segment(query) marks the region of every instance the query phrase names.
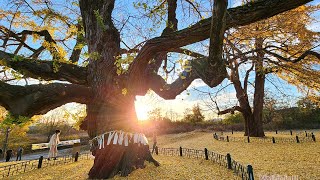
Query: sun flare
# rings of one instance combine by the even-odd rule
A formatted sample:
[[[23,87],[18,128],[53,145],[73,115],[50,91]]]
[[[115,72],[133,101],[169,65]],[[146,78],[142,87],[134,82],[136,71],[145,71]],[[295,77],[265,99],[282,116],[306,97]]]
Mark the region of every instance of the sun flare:
[[[148,112],[153,109],[152,108],[151,106],[148,106],[139,102],[136,102],[135,104],[136,114],[137,112],[137,117],[139,121],[143,121],[148,120]]]

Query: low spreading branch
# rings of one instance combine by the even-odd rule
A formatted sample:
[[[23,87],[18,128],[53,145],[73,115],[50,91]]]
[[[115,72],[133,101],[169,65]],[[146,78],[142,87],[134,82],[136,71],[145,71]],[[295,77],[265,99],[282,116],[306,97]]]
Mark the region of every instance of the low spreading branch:
[[[67,81],[71,83],[86,85],[87,81],[86,79],[87,75],[86,68],[77,66],[72,64],[68,64],[59,62],[29,59],[14,55],[0,50],[0,65],[6,66],[11,68],[17,71],[27,77],[38,79],[48,80],[56,80]]]
[[[90,102],[91,98],[91,92],[90,88],[80,85],[55,83],[43,85],[30,85],[26,86],[10,85],[6,83],[0,81],[0,105],[4,107],[14,115],[19,115],[31,117],[31,116],[39,114],[44,114],[49,111],[55,108],[70,102],[76,102],[86,104]]]

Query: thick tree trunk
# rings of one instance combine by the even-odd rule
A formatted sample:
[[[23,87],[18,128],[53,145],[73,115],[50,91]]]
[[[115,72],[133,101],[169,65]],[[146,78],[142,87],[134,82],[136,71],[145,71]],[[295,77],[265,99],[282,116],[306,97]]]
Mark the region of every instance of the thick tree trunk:
[[[263,137],[265,136],[262,127],[257,121],[254,116],[254,114],[246,114],[242,113],[243,116],[245,120],[245,132],[244,136],[257,137]]]
[[[109,137],[104,135],[104,148],[99,149],[97,146],[93,146],[92,151],[95,157],[94,164],[89,173],[89,178],[97,179],[104,178],[111,178],[118,174],[122,176],[126,176],[134,170],[138,168],[144,168],[144,161],[147,160],[154,163],[157,167],[159,163],[153,159],[149,149],[149,144],[134,143],[134,136],[128,136],[128,146],[125,146],[124,140],[121,144],[112,144],[114,143],[107,144],[107,138]],[[115,130],[121,130],[125,132],[138,132],[139,130],[136,125],[137,120],[134,109],[134,98],[128,98],[126,102],[118,98],[119,104],[99,103],[96,105],[91,105],[89,108],[89,118],[95,118],[96,126],[92,127],[90,123],[88,131],[91,134],[96,134],[97,131],[100,135],[101,134]],[[94,112],[90,111],[94,108]],[[89,119],[89,124],[92,119]],[[112,143],[115,136],[111,141]]]
[[[126,76],[117,74],[117,68],[114,64],[120,52],[120,34],[113,24],[111,16],[114,6],[115,0],[104,1],[86,0],[80,0],[81,13],[83,18],[85,33],[86,38],[90,55],[88,69],[88,76],[87,81],[92,90],[93,96],[92,102],[87,105],[87,116],[84,123],[90,137],[93,138],[102,136],[97,136],[111,131],[120,130],[127,132],[138,132],[137,123],[137,119],[134,106],[135,94],[131,93],[126,84]],[[129,146],[126,146],[122,143],[116,143],[106,144],[105,141],[103,143],[105,147],[101,148],[94,147],[92,150],[95,157],[94,164],[89,173],[89,178],[97,179],[106,178],[110,178],[120,173],[124,176],[128,175],[134,168],[144,168],[143,164],[145,160],[153,161],[155,165],[159,165],[152,157],[146,143],[144,146],[138,143],[134,143],[132,137],[129,141]]]
[[[255,74],[256,72],[255,79],[255,84],[254,99],[253,104],[254,108],[253,113],[253,120],[252,124],[249,125],[252,126],[253,131],[249,133],[251,136],[258,137],[264,137],[265,135],[263,130],[263,126],[262,121],[263,115],[264,95],[265,75],[263,68],[263,60],[264,54],[262,51],[258,51],[257,54],[257,59],[255,63]],[[256,49],[262,49],[263,47],[263,39],[261,38],[256,38],[256,42],[255,43]]]

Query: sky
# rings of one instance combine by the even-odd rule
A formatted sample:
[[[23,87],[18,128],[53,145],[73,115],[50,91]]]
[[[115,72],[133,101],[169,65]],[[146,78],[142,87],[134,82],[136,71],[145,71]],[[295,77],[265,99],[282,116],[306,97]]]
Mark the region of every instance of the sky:
[[[148,117],[148,112],[156,108],[160,108],[162,111],[162,115],[169,115],[175,112],[177,119],[181,118],[186,110],[191,108],[196,105],[200,106],[207,119],[218,118],[216,108],[212,106],[213,102],[203,92],[209,92],[217,95],[215,99],[218,103],[220,110],[232,106],[237,105],[237,101],[235,96],[235,92],[232,86],[227,86],[230,83],[226,80],[220,85],[214,88],[210,88],[201,80],[195,80],[188,89],[179,95],[173,100],[164,100],[154,93],[150,92],[145,96],[137,96],[135,103],[137,113],[139,120],[146,120]],[[132,0],[118,0],[116,6],[114,14],[115,22],[116,26],[120,27],[122,22],[129,19],[125,26],[120,33],[125,42],[131,47],[142,41],[159,35],[164,27],[164,24],[159,24],[140,18],[142,10],[135,9],[132,5]],[[297,88],[280,79],[273,75],[267,75],[266,90],[267,94],[273,97],[276,97],[286,102],[288,106],[295,106],[295,102],[303,95],[299,92]],[[201,17],[195,18],[184,18],[190,16],[190,8],[186,8],[186,4],[183,10],[178,3],[179,10],[178,8],[179,29],[184,28],[198,21]],[[206,17],[211,16],[210,11],[212,4],[210,1],[204,0],[197,0],[204,8],[201,9],[202,15]],[[207,55],[207,50],[198,44],[187,46],[187,47]],[[228,0],[230,8],[241,5],[241,2],[237,0]],[[314,23],[309,26],[310,29],[316,31],[320,31],[319,23]],[[80,106],[70,103],[63,107],[71,110],[75,107],[79,108]],[[168,79],[168,83],[172,82],[176,75],[171,75]],[[29,84],[36,84],[40,82],[37,80],[29,80]],[[320,0],[315,0],[310,4],[320,5]],[[316,19],[320,19],[320,12],[313,14]],[[0,0],[0,4],[7,4],[9,0]],[[22,80],[14,83],[14,84],[23,85],[24,81]],[[172,54],[172,59],[179,58],[177,54]],[[60,0],[59,0],[53,2],[60,4],[65,1]],[[71,47],[75,44],[71,41],[68,45]],[[224,90],[216,94],[216,93],[221,87]],[[158,29],[158,30],[145,31],[151,28]],[[48,54],[43,54],[44,57],[50,58]],[[202,44],[207,44],[209,41],[203,41]],[[133,29],[142,24],[139,29]],[[142,35],[141,32],[148,32]],[[120,45],[124,48],[124,43]],[[186,57],[182,57],[180,58],[189,59]],[[249,79],[254,78],[251,75]],[[135,20],[131,20],[133,16]]]

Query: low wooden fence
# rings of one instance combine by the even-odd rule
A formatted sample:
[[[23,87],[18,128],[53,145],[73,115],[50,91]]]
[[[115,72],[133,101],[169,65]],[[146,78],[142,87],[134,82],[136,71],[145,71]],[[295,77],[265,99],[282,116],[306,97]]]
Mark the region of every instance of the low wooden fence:
[[[261,137],[263,138],[255,137],[250,137],[248,136],[244,137],[240,137],[226,136],[218,135],[217,133],[213,133],[213,138],[220,141],[233,142],[248,142],[246,143],[255,142],[259,142],[278,143],[295,143],[312,142],[316,142],[316,138],[314,134],[312,133],[311,132],[309,136],[306,135],[305,137],[296,135],[295,137]]]
[[[27,172],[35,169],[39,169],[45,167],[58,165],[70,163],[75,162],[79,161],[77,160],[90,159],[92,154],[88,153],[76,153],[74,156],[70,155],[65,156],[57,157],[57,159],[50,159],[52,160],[45,159],[41,156],[37,159],[25,161],[0,167],[0,177],[2,177],[2,178],[11,176]]]
[[[231,154],[224,155],[214,152],[210,151],[206,148],[203,150],[185,148],[179,147],[181,148],[157,148],[156,150],[156,154],[159,154],[169,156],[184,156],[190,158],[203,159],[208,160],[210,161],[233,171],[235,175],[236,175],[244,180],[254,180],[253,169],[251,165],[245,166],[231,158]]]

